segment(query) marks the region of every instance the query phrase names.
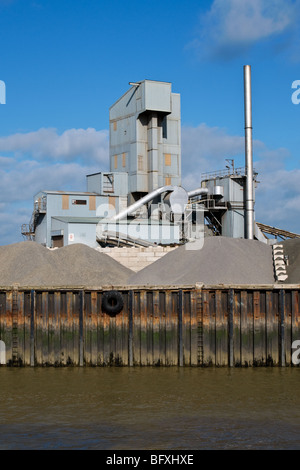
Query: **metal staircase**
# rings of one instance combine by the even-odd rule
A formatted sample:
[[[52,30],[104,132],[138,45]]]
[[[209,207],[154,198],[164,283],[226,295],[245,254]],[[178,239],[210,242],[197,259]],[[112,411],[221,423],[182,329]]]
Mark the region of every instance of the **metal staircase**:
[[[39,216],[46,213],[46,198],[43,197],[34,202],[34,209],[29,224],[22,224],[21,229],[21,234],[28,240],[34,241],[35,237],[35,232]]]

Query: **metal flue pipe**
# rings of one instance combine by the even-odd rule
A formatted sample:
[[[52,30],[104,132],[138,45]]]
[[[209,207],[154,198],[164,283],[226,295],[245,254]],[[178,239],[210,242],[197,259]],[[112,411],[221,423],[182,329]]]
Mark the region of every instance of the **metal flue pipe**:
[[[174,191],[175,187],[176,186],[169,185],[162,187],[158,188],[140,199],[124,210],[113,217],[112,220],[120,220],[131,214],[148,202],[152,200],[156,197],[164,192],[170,192]]]
[[[246,177],[245,200],[245,235],[246,239],[254,239],[254,208],[253,185],[253,160],[252,137],[252,116],[251,93],[251,67],[247,64],[244,68],[244,100],[245,122],[245,163]]]
[[[195,197],[199,195],[208,194],[208,188],[197,188],[199,189],[192,190],[187,193],[188,194],[188,198],[190,198]]]

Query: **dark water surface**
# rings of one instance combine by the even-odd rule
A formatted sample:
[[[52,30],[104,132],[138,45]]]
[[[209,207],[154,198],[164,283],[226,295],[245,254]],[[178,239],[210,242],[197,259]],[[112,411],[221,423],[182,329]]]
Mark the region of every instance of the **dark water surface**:
[[[0,372],[0,449],[69,449],[142,450],[255,449],[300,449],[300,368],[251,368],[247,369],[179,368],[12,368],[1,367]]]

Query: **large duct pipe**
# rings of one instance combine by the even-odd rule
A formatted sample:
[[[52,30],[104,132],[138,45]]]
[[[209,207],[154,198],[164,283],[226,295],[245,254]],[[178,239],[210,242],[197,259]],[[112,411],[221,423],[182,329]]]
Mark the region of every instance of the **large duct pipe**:
[[[208,194],[208,188],[197,188],[199,189],[192,190],[187,193],[188,194],[188,198],[190,198],[195,197],[199,195]]]
[[[251,89],[251,67],[247,64],[244,68],[244,94],[245,128],[245,160],[246,180],[245,203],[245,233],[246,239],[254,239],[254,209],[253,186],[253,161],[252,138],[252,122]]]
[[[164,192],[170,192],[174,191],[176,187],[171,185],[167,186],[165,186],[158,188],[140,199],[130,206],[118,214],[113,217],[112,220],[120,220],[134,212],[145,204]]]

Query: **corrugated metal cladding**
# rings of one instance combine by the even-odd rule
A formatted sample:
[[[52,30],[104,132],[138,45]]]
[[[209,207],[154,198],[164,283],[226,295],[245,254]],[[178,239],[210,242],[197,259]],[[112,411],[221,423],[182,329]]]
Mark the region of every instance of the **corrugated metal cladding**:
[[[37,366],[155,366],[292,366],[292,342],[300,339],[300,322],[299,287],[285,288],[268,287],[200,288],[136,289],[120,288],[124,302],[123,310],[113,318],[101,310],[102,300],[104,290],[90,289],[29,290],[19,289],[0,291],[0,320],[1,362],[10,365]]]

